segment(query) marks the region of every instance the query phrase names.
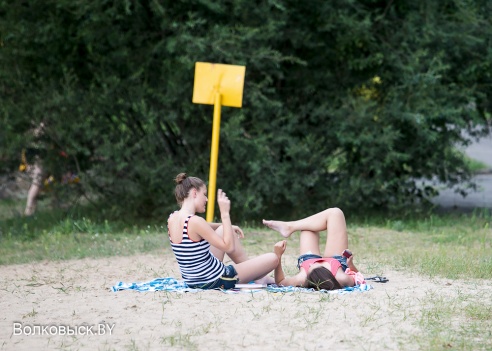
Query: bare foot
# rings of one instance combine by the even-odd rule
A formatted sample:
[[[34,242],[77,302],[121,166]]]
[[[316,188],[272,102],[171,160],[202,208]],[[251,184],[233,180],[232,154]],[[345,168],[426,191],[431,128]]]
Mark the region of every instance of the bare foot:
[[[280,233],[283,237],[288,238],[292,233],[292,232],[289,228],[288,224],[286,222],[278,221],[273,221],[263,220],[263,224],[270,228],[271,229],[276,231]]]
[[[24,216],[29,217],[27,216],[32,216],[34,214],[35,210],[34,206],[27,206],[24,212]]]

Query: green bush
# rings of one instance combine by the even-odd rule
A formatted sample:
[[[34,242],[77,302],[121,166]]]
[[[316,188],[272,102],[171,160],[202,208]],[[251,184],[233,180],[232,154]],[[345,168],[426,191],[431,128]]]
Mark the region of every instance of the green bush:
[[[13,168],[20,151],[34,139],[29,130],[42,121],[46,124],[46,167],[53,173],[69,167],[80,174],[84,190],[103,196],[109,208],[116,212],[150,216],[161,215],[174,207],[172,178],[181,171],[208,179],[212,115],[212,107],[191,104],[195,61],[246,65],[243,109],[223,108],[218,179],[218,185],[230,193],[237,218],[301,215],[333,205],[346,209],[399,208],[434,195],[433,189],[420,186],[419,180],[436,179],[449,185],[469,180],[470,170],[454,150],[455,146],[469,141],[462,134],[463,129],[477,137],[488,132],[491,96],[490,73],[491,4],[486,1],[309,1],[274,1],[257,3],[245,1],[117,1],[55,0],[5,1],[0,1],[0,116],[3,127],[0,134],[1,158]],[[60,149],[70,156],[61,161]]]

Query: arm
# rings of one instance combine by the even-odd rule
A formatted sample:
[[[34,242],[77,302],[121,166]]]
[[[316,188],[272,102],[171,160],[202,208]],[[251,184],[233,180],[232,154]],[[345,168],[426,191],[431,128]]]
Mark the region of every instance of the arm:
[[[277,285],[282,286],[289,286],[306,287],[307,285],[307,277],[306,273],[302,270],[296,275],[291,277],[285,277],[285,275],[283,271],[281,262],[280,261],[274,272],[275,281]]]
[[[277,256],[279,260],[278,264],[274,271],[275,283],[281,286],[305,286],[307,276],[305,272],[301,271],[296,275],[292,277],[285,277],[282,266],[281,260],[282,256],[285,251],[286,247],[286,241],[284,240],[275,244],[274,248],[274,252]]]
[[[221,215],[223,230],[223,237],[221,237],[216,233],[211,224],[207,222],[201,217],[197,217],[193,221],[193,226],[188,228],[199,236],[207,241],[213,246],[225,252],[230,252],[234,250],[233,231],[229,213],[230,209],[230,201],[222,190],[219,188],[217,198]]]
[[[349,269],[357,273],[358,272],[359,272],[355,265],[354,266],[353,259],[353,255],[351,255],[347,260],[347,265]]]
[[[225,252],[230,252],[234,250],[234,242],[233,233],[234,233],[230,216],[230,201],[227,197],[225,193],[220,189],[219,189],[217,194],[218,202],[221,214],[221,218],[223,229],[223,239],[226,244],[227,250],[226,248]]]
[[[238,234],[240,238],[244,238],[244,234],[242,230],[239,226],[233,225],[232,224],[233,233]],[[211,228],[215,231],[220,226],[224,224],[222,223],[208,223]]]
[[[336,278],[342,286],[347,286],[351,287],[357,284],[364,282],[364,279],[362,275],[355,266],[353,262],[353,254],[347,260],[348,269],[345,273],[341,267],[337,273]]]
[[[337,272],[336,279],[342,286],[343,287],[353,287],[355,284],[354,278],[350,275],[344,273],[342,269],[343,268],[339,268],[339,272]]]

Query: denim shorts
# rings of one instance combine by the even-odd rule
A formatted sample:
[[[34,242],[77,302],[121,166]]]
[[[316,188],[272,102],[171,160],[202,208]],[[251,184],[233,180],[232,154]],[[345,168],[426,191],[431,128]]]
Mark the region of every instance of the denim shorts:
[[[300,269],[301,264],[305,261],[310,259],[319,258],[323,258],[322,256],[310,253],[305,253],[307,254],[300,255],[298,258],[297,268]],[[338,255],[334,255],[336,256],[331,256],[331,258],[337,259],[340,263],[344,271],[348,268],[347,264],[347,260],[345,257]]]
[[[210,290],[213,289],[220,289],[225,290],[234,288],[239,279],[237,276],[237,272],[232,264],[227,266],[225,266],[223,275],[215,281],[209,283],[203,284],[186,284],[191,288]]]

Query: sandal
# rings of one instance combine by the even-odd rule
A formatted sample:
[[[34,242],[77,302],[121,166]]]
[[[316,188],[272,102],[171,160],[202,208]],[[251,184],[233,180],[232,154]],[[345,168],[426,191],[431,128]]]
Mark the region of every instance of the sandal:
[[[368,280],[377,282],[381,283],[385,283],[389,281],[390,280],[385,277],[378,276],[374,276],[374,277],[365,278],[366,281],[368,281]]]

